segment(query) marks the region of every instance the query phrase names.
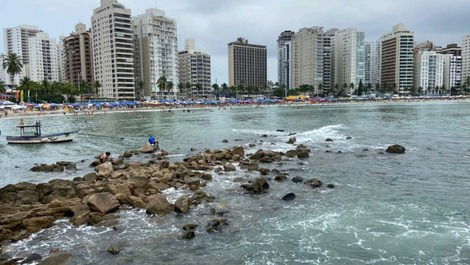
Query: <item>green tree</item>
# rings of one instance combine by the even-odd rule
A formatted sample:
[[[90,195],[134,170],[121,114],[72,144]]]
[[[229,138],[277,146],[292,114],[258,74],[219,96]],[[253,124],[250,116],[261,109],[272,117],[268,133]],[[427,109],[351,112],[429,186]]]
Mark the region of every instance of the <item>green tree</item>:
[[[174,87],[174,83],[172,81],[168,81],[167,84],[168,93],[170,94],[170,93]]]
[[[164,93],[165,92],[167,88],[168,82],[165,76],[161,76],[157,81],[157,85],[160,91],[160,93]]]
[[[23,91],[23,94],[26,94],[28,98],[27,99],[28,102],[30,102],[30,94],[33,89],[34,89],[35,85],[36,85],[34,81],[27,77],[25,77],[20,80],[20,84],[18,88],[19,90]]]
[[[364,87],[362,81],[362,79],[361,79],[358,86],[358,90],[357,88],[358,92],[357,95],[359,96],[363,96],[362,95],[364,91]]]
[[[22,71],[23,65],[19,57],[14,53],[8,53],[7,57],[5,59],[4,57],[3,65],[3,69],[5,69],[7,74],[8,73],[11,77],[11,84],[13,84],[15,75],[20,74]]]
[[[4,84],[4,82],[2,81],[0,81],[0,93],[5,93],[6,91]]]
[[[229,91],[228,92],[228,87],[226,83],[224,83],[221,85],[221,89],[224,94],[228,93]]]

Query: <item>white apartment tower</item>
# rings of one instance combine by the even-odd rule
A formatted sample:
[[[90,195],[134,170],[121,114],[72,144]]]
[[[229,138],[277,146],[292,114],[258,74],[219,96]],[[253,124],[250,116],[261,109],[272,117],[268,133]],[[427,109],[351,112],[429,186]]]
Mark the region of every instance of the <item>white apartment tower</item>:
[[[339,30],[334,28],[326,31],[323,37],[323,88],[324,92],[326,91],[330,92],[334,89],[335,83],[335,44],[335,36],[338,31]]]
[[[191,93],[191,95],[196,95],[199,97],[203,96],[207,97],[210,96],[211,90],[211,60],[210,55],[202,51],[195,50],[195,44],[194,40],[186,40],[185,50],[178,53],[179,75],[179,83],[184,84],[191,84],[191,91],[186,91]]]
[[[462,49],[456,44],[448,44],[446,48],[441,49],[437,52],[446,55],[444,63],[444,85],[446,88],[448,90],[461,88],[462,82]]]
[[[287,30],[282,32],[278,38],[278,81],[279,85],[283,85],[285,88],[290,89],[291,87],[291,63],[292,39],[295,33],[289,30]]]
[[[378,44],[375,42],[367,42],[365,45],[365,74],[364,76],[365,84],[369,84],[374,88],[379,82],[379,59]]]
[[[135,53],[136,65],[136,79],[143,82],[143,91],[141,91],[141,95],[146,97],[153,96],[157,94],[162,95],[168,91],[159,91],[157,83],[160,77],[164,76],[168,82],[172,82],[174,85],[171,92],[173,94],[177,92],[178,72],[177,66],[178,62],[177,29],[176,21],[166,16],[164,10],[154,9],[147,9],[144,14],[135,17],[133,23],[136,49]]]
[[[445,57],[449,57],[446,55],[437,53],[436,51],[418,51],[415,57],[415,88],[419,88],[419,90],[426,94],[430,93],[434,94],[442,88],[444,84],[444,67]]]
[[[360,82],[365,83],[365,44],[364,40],[365,36],[364,32],[360,32],[355,29],[352,28],[338,31],[335,35],[334,51],[335,61],[335,83],[342,87],[345,83],[349,88],[352,83],[354,86],[349,93],[352,93],[354,88],[357,88]]]
[[[55,40],[50,38],[47,33],[41,32],[35,36],[28,39],[29,44],[29,76],[32,81],[40,82],[44,80],[51,82],[60,82],[60,65],[61,61],[59,47]]]
[[[465,36],[464,36],[462,40],[462,81],[464,84],[469,77],[470,79],[470,34]]]
[[[5,55],[8,55],[8,53],[14,53],[22,60],[23,66],[22,73],[14,76],[10,76],[5,73],[6,84],[11,86],[15,85],[19,85],[20,79],[28,75],[29,63],[29,38],[34,36],[41,31],[41,30],[34,26],[24,25],[4,29],[4,39]]]
[[[100,83],[97,93],[98,97],[105,98],[133,100],[135,96],[134,71],[134,48],[133,31],[131,17],[131,10],[126,8],[115,0],[101,0],[101,6],[95,9],[92,18],[92,49],[93,59],[94,79]]]
[[[297,88],[303,85],[311,85],[315,87],[315,94],[318,93],[318,86],[323,83],[323,38],[324,34],[323,27],[312,27],[310,28],[301,28],[294,36],[292,40],[292,59],[291,63],[292,67],[292,71],[291,75],[292,81],[291,88]]]
[[[380,61],[380,80],[381,86],[385,87],[385,86],[393,88],[395,92],[402,94],[408,94],[413,85],[413,59],[414,37],[414,33],[405,28],[403,24],[394,25],[392,32],[383,35],[379,41]]]

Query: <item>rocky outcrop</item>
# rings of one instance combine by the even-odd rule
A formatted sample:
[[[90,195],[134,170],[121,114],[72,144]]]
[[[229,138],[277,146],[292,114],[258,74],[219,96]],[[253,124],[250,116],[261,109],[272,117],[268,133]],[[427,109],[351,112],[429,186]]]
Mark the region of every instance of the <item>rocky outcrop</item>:
[[[298,140],[294,137],[293,137],[289,138],[289,140],[287,142],[287,144],[293,144]]]
[[[208,233],[212,233],[221,231],[222,227],[228,225],[227,219],[214,219],[210,221],[209,221],[206,227],[206,229]]]
[[[119,201],[111,194],[108,192],[99,192],[101,193],[96,193],[92,195],[88,198],[87,203],[91,208],[101,213],[106,214],[112,211],[117,209],[120,205]]]
[[[37,165],[31,168],[30,170],[34,172],[62,172],[65,170],[75,170],[76,168],[76,164],[71,162],[61,161],[49,165],[47,164],[43,164]]]
[[[48,257],[40,262],[39,263],[38,265],[62,265],[67,264],[68,260],[73,256],[70,253],[61,251],[55,253],[51,256]]]
[[[405,153],[406,149],[406,148],[400,145],[394,144],[395,145],[391,145],[387,147],[386,152],[391,153],[397,154],[401,154]]]
[[[314,179],[310,179],[304,182],[304,184],[313,188],[318,188],[322,186],[323,184],[320,180],[313,178]]]
[[[246,184],[241,185],[242,188],[247,191],[255,194],[259,194],[266,193],[269,188],[269,185],[266,179],[267,178],[261,177],[254,180],[255,181],[250,181]]]
[[[169,213],[173,211],[174,209],[174,205],[170,204],[164,195],[160,194],[156,194],[149,197],[148,196],[147,202],[147,206],[146,210],[148,214],[155,214],[164,215]]]

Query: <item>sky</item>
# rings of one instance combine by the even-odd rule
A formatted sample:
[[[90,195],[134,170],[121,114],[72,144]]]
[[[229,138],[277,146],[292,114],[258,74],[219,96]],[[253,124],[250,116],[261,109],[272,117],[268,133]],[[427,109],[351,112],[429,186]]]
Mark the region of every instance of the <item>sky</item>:
[[[407,28],[415,32],[415,40],[419,42],[430,40],[437,45],[445,45],[449,43],[460,43],[463,36],[470,33],[470,1],[466,0],[118,0],[132,11],[132,15],[139,15],[149,8],[158,8],[166,11],[166,15],[177,20],[179,49],[184,49],[184,39],[195,39],[197,48],[207,52],[212,56],[212,80],[220,83],[227,82],[228,71],[227,62],[227,44],[239,37],[247,38],[250,43],[266,45],[268,49],[268,80],[277,81],[277,58],[276,51],[278,34],[286,29],[296,31],[303,27],[321,26],[327,28],[348,28],[353,27],[366,33],[366,41],[375,41],[382,35],[390,31],[394,24],[404,23]],[[89,27],[93,9],[99,6],[101,0],[0,0],[0,28],[15,26],[25,24],[37,26],[54,38],[58,40],[61,35],[67,35],[74,30],[75,23],[83,22]],[[0,43],[0,51],[4,51],[3,39]]]

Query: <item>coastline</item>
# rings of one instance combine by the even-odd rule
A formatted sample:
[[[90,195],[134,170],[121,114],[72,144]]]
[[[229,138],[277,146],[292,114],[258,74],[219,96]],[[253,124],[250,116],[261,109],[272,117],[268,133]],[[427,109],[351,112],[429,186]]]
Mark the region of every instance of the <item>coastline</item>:
[[[278,107],[321,107],[339,105],[364,105],[377,104],[392,105],[411,104],[434,103],[470,103],[470,98],[461,98],[459,99],[423,99],[419,100],[413,99],[377,100],[371,101],[359,101],[337,102],[318,102],[313,103],[299,102],[272,104],[240,104],[218,105],[204,105],[193,107],[140,107],[133,109],[121,109],[91,110],[84,110],[77,112],[72,112],[61,110],[30,111],[22,112],[9,112],[7,117],[1,115],[0,120],[40,117],[74,116],[91,116],[99,114],[128,113],[162,112],[185,111],[191,112],[198,111],[211,111],[223,108],[252,108],[269,107],[273,106]]]

